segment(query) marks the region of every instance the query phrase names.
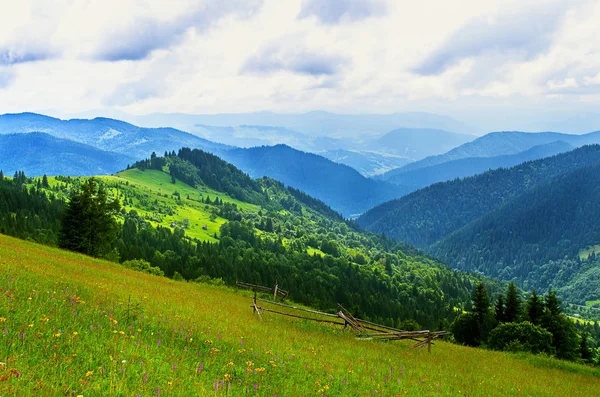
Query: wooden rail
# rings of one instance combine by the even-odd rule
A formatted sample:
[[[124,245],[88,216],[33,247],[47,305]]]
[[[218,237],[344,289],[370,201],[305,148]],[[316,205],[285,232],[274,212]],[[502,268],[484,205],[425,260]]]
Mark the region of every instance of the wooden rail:
[[[263,319],[260,311],[267,312],[305,320],[338,325],[346,327],[350,326],[354,331],[358,332],[357,339],[363,340],[368,339],[391,341],[404,339],[418,342],[409,349],[428,347],[428,352],[431,352],[431,347],[434,343],[433,340],[450,333],[443,331],[432,332],[428,330],[412,331],[405,331],[363,320],[356,318],[347,310],[342,305],[338,304],[339,310],[337,314],[327,313],[298,307],[264,299],[257,298],[256,290],[251,308]],[[293,310],[330,318],[340,318],[343,322],[330,319],[314,318],[292,313],[288,313],[261,306],[256,302],[262,302],[271,305],[287,308]],[[375,331],[367,334],[365,330]]]

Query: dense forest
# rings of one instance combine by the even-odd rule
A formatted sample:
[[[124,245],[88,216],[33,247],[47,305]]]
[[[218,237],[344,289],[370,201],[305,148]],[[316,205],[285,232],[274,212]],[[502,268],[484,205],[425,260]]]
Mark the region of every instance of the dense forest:
[[[435,184],[417,191],[399,199],[390,201],[374,208],[362,215],[357,221],[363,228],[376,233],[383,233],[387,236],[410,244],[420,248],[426,248],[471,222],[518,196],[528,189],[545,182],[565,173],[600,161],[600,145],[584,146],[573,151],[534,161],[524,163],[513,168],[495,170],[471,177]]]
[[[225,284],[234,285],[236,280],[265,285],[279,284],[290,292],[294,300],[324,310],[333,310],[339,302],[361,317],[396,326],[409,319],[416,320],[421,326],[433,329],[444,328],[452,321],[457,308],[468,308],[471,283],[470,276],[452,271],[444,265],[405,245],[377,235],[359,232],[352,223],[346,221],[321,202],[269,178],[253,180],[232,166],[213,156],[200,151],[183,149],[177,154],[168,152],[166,157],[153,157],[135,165],[147,169],[161,169],[174,179],[197,185],[209,184],[225,191],[231,196],[262,204],[257,212],[243,210],[234,204],[206,196],[201,199],[207,211],[229,221],[220,226],[217,243],[186,237],[185,227],[154,226],[134,209],[119,211],[120,225],[110,246],[100,256],[134,267],[162,273],[168,277],[196,280],[221,279]],[[52,245],[57,245],[64,204],[49,196],[69,197],[68,206],[72,202],[74,193],[84,191],[85,179],[56,177],[56,183],[46,189],[38,179],[29,179],[24,176],[20,180],[6,180],[1,184],[12,186],[23,194],[42,197],[40,206],[60,206],[47,217],[54,226],[47,241],[37,240]],[[129,194],[123,199],[129,204],[150,199]],[[119,184],[110,185],[98,179],[97,184],[109,191],[119,188]],[[33,226],[19,236],[26,238],[40,233]],[[8,208],[2,215],[15,218]],[[185,207],[185,199],[178,198],[177,204]],[[4,229],[7,234],[16,235],[12,229]]]
[[[587,258],[579,258],[580,249],[600,240],[600,225],[598,221],[600,214],[600,162],[559,176],[526,192],[508,203],[449,236],[432,247],[431,253],[462,270],[477,271],[493,277],[517,281],[529,289],[563,288],[581,271],[590,267]],[[569,298],[577,298],[577,302],[585,305],[585,300],[600,298],[597,283],[591,282],[575,295],[572,291]]]

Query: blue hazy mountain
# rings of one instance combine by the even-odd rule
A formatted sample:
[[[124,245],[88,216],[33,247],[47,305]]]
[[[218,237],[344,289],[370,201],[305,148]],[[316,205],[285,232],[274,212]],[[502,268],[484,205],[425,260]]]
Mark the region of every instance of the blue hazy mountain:
[[[411,162],[409,158],[396,155],[363,150],[350,150],[338,149],[336,150],[329,150],[316,153],[337,163],[344,164],[353,168],[358,171],[363,175],[369,177],[383,173],[389,170],[395,169]]]
[[[508,168],[525,162],[539,159],[568,151],[573,150],[574,146],[563,141],[559,141],[543,145],[535,146],[518,154],[490,157],[473,157],[450,161],[435,165],[416,169],[404,172],[400,169],[395,169],[377,177],[376,179],[407,187],[414,190],[439,182],[447,181],[457,178],[462,178],[478,174],[490,170],[501,168]]]
[[[593,132],[581,135],[566,134],[554,132],[547,132],[531,133],[516,131],[510,131],[506,132],[492,132],[440,155],[432,156],[423,159],[409,164],[399,169],[398,172],[406,172],[455,160],[476,157],[492,157],[516,154],[532,148],[538,146],[560,141],[567,143],[575,147],[579,147],[588,144],[595,144],[600,143],[600,131]]]
[[[16,171],[24,171],[27,176],[56,175],[76,175],[80,176],[113,174],[125,168],[136,160],[132,157],[117,153],[103,151],[88,145],[54,137],[45,133],[33,132],[34,133],[0,135],[0,168],[6,175],[10,176]]]
[[[372,135],[379,136],[395,129],[402,128],[427,128],[436,129],[459,133],[473,133],[473,128],[450,117],[424,112],[411,112],[388,114],[338,114],[322,111],[313,111],[301,114],[283,114],[266,111],[247,113],[211,114],[157,113],[141,116],[127,116],[129,121],[141,125],[154,127],[168,125],[187,130],[197,124],[226,127],[230,126],[251,125],[273,126],[282,127],[313,136],[346,137],[358,137],[362,135]]]
[[[468,142],[473,141],[476,137],[472,135],[460,134],[437,129],[423,128],[399,128],[389,132],[377,139],[369,143],[368,146],[371,150],[403,156],[415,160],[419,160],[429,156],[441,154],[455,148]]]
[[[284,145],[229,150],[221,153],[221,157],[255,178],[266,176],[303,191],[321,200],[347,217],[359,214],[376,205],[386,201],[403,195],[406,191],[401,187],[367,178],[351,167],[339,164],[317,155],[300,151]]]
[[[0,134],[42,132],[58,138],[70,140],[92,146],[102,150],[124,154],[139,159],[147,157],[154,151],[161,154],[165,151],[177,150],[183,146],[202,149],[211,152],[228,149],[226,145],[218,144],[174,128],[143,128],[122,121],[105,118],[64,120],[33,113],[21,113],[0,115]]]

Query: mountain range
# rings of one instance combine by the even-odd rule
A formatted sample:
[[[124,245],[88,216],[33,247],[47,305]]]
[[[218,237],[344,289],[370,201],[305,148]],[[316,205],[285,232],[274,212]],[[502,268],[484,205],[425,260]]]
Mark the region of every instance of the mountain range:
[[[467,178],[438,183],[416,191],[399,199],[385,203],[366,212],[357,221],[362,227],[423,249],[458,269],[479,272],[485,275],[518,282],[528,288],[568,290],[580,303],[597,295],[596,283],[576,292],[570,283],[581,279],[581,272],[600,268],[581,262],[580,253],[586,247],[600,244],[600,208],[597,204],[600,199],[600,145],[587,145],[574,150],[534,161],[529,161],[509,169],[502,168]]]
[[[351,167],[335,163],[315,154],[302,152],[285,145],[278,145],[243,149],[230,150],[220,153],[221,157],[255,178],[267,176],[303,191],[323,201],[347,217],[355,216],[378,204],[403,195],[407,192],[401,187],[367,178]]]

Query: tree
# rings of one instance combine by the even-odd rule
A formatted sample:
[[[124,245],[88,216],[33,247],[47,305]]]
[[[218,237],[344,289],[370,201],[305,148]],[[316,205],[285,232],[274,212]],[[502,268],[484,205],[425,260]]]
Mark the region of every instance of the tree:
[[[49,188],[49,182],[46,174],[44,174],[42,180],[42,187],[45,188]]]
[[[0,170],[0,181],[1,183],[4,179],[4,175],[2,170]]]
[[[544,311],[544,305],[542,301],[537,294],[538,293],[534,290],[531,295],[528,299],[526,305],[527,314],[530,322],[535,325],[539,325]]]
[[[98,184],[94,178],[90,178],[78,189],[73,189],[68,203],[62,218],[59,236],[59,247],[89,255],[99,257],[109,254],[112,249],[112,243],[116,236],[118,226],[114,217],[121,207],[116,199],[109,202],[105,190]]]
[[[505,322],[505,315],[504,298],[502,294],[499,294],[495,306],[495,316],[497,323],[501,323]]]
[[[514,322],[518,321],[522,311],[521,304],[521,298],[519,293],[514,282],[511,282],[507,289],[506,298],[505,321],[508,322]]]
[[[489,347],[495,350],[524,351],[528,351],[534,353],[539,353],[543,352],[548,353],[552,353],[552,334],[546,330],[539,326],[534,325],[529,322],[524,322],[516,323],[503,323],[491,331],[488,343]]]
[[[489,331],[493,325],[493,317],[490,311],[490,301],[485,283],[483,281],[479,281],[473,292],[473,311],[478,327],[478,340],[479,344],[485,342]]]

